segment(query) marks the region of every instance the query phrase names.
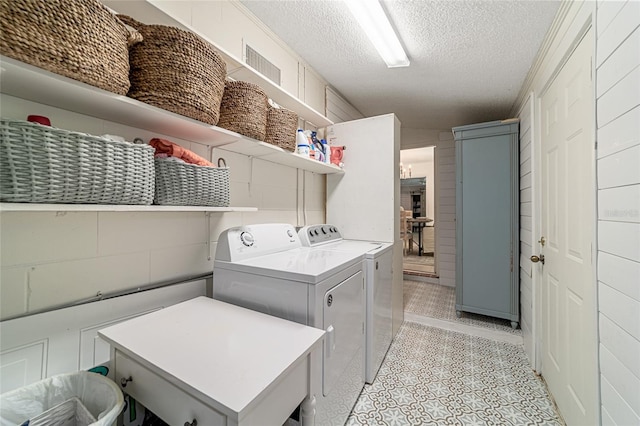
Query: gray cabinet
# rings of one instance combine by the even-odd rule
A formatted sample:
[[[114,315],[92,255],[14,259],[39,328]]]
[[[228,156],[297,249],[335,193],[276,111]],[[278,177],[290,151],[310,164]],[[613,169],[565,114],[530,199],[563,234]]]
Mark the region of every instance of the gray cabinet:
[[[513,327],[517,327],[519,320],[519,153],[518,133],[519,121],[507,120],[457,127],[453,129],[456,147],[456,311],[476,313],[510,320]]]

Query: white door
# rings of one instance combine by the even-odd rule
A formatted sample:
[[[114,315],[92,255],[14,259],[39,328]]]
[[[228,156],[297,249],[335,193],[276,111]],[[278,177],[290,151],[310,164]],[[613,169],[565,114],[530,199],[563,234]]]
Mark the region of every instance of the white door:
[[[565,64],[541,100],[542,140],[541,151],[542,183],[541,228],[545,243],[540,249],[546,263],[538,263],[542,274],[542,373],[557,403],[561,413],[568,425],[580,425],[597,424],[597,320],[592,252],[595,219],[594,206],[595,193],[593,172],[594,152],[594,107],[591,71],[593,37],[591,28]]]

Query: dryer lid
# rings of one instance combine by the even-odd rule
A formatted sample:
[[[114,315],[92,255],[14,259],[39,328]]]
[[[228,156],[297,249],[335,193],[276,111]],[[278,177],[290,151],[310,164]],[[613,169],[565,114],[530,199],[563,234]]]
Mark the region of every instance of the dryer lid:
[[[349,267],[362,263],[362,253],[337,251],[304,247],[232,262],[216,260],[214,264],[214,270],[220,268],[228,270],[302,282],[312,284],[316,284]]]

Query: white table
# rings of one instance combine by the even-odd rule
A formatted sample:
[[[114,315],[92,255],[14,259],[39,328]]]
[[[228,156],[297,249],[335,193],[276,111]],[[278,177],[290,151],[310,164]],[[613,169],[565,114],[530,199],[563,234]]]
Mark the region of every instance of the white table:
[[[124,392],[129,394],[171,425],[281,425],[302,401],[301,420],[304,425],[314,424],[315,400],[312,391],[312,382],[319,379],[311,377],[312,352],[321,350],[324,331],[204,297],[200,297],[100,330],[99,335],[111,344],[116,381]]]

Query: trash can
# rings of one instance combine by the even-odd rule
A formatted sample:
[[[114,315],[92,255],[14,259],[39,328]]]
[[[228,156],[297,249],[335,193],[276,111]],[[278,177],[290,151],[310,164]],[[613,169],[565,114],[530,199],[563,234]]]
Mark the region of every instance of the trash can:
[[[85,371],[80,371],[74,373],[57,375],[0,395],[0,422],[1,426],[8,425],[37,426],[41,425],[56,426],[109,426],[113,425],[124,406],[124,398],[120,389],[112,380],[99,374]]]

